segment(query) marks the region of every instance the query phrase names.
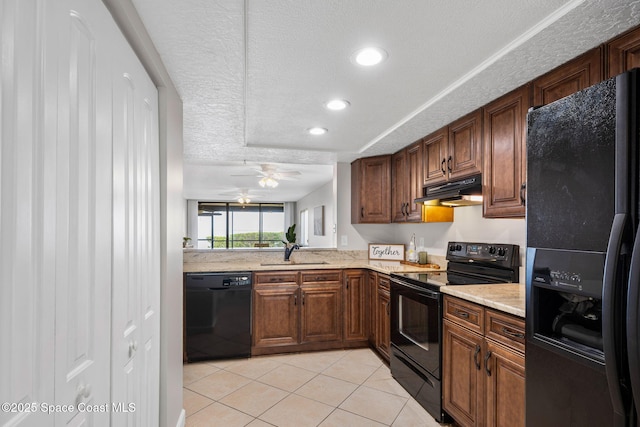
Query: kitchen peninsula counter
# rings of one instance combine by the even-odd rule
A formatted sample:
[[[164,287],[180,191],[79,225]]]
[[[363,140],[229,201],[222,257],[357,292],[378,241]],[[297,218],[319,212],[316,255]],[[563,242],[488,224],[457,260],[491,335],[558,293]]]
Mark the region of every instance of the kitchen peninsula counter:
[[[525,317],[525,285],[518,283],[509,283],[505,284],[467,285],[443,286],[440,289],[442,293],[472,302],[523,318]]]

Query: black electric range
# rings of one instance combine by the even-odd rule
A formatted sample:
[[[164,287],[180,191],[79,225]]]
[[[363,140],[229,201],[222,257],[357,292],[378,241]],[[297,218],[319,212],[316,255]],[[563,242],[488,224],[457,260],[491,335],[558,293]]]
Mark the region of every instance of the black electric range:
[[[415,285],[427,287],[439,287],[445,285],[486,284],[497,283],[507,283],[518,282],[520,261],[519,246],[510,244],[477,243],[457,242],[449,242],[446,258],[448,262],[446,271],[422,273],[392,273],[392,276],[398,276]]]
[[[442,364],[442,294],[440,290],[441,286],[518,282],[520,259],[518,245],[457,242],[450,242],[447,249],[447,270],[425,273],[392,273],[390,293],[390,322],[391,344],[390,364],[392,376],[440,423],[451,421],[442,408],[441,368]]]

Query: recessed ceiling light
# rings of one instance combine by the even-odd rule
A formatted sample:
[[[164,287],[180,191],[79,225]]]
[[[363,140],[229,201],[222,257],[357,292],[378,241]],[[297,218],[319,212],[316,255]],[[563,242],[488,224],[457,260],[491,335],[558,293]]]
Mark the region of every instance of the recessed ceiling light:
[[[355,52],[352,57],[353,61],[358,64],[364,66],[371,66],[376,65],[385,60],[388,56],[387,52],[382,49],[375,47],[368,47],[362,49]]]
[[[322,135],[328,132],[329,131],[325,128],[318,127],[314,127],[308,129],[309,134],[314,135]]]
[[[340,99],[335,99],[330,101],[325,104],[326,108],[336,111],[342,110],[349,106],[350,104],[348,101]]]

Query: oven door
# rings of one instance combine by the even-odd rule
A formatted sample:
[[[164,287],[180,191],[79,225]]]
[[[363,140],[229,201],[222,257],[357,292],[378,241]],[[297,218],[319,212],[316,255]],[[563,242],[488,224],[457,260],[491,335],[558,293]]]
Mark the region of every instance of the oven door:
[[[441,307],[441,293],[421,287],[394,277],[391,281],[391,344],[397,349],[436,378],[440,379]]]

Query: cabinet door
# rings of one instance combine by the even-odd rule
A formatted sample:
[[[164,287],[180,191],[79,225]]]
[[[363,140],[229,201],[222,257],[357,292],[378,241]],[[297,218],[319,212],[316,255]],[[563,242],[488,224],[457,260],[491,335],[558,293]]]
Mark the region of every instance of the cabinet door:
[[[636,67],[640,67],[640,28],[636,28],[616,38],[607,44],[607,59],[608,71],[607,76],[610,78]]]
[[[295,344],[299,343],[299,315],[298,286],[284,285],[270,285],[254,287],[253,345],[257,347],[262,347]]]
[[[366,308],[366,272],[363,270],[346,270],[344,275],[345,279],[344,294],[344,341],[363,341],[368,339],[368,331],[367,324],[368,318]]]
[[[482,114],[480,109],[457,120],[449,125],[448,142],[447,170],[449,175],[449,179],[456,179],[482,172]]]
[[[484,382],[482,367],[482,353],[483,337],[445,319],[443,329],[443,407],[456,421],[462,427],[481,425],[484,418],[483,408]]]
[[[301,343],[310,342],[315,342],[338,341],[342,340],[342,287],[339,282],[334,284],[310,285],[304,285],[300,286],[301,298]]]
[[[368,282],[367,291],[367,310],[369,314],[368,324],[369,336],[369,342],[372,347],[376,347],[377,327],[376,319],[377,299],[378,273],[374,271],[368,271],[367,278]]]
[[[602,49],[598,47],[586,53],[540,77],[534,80],[533,85],[533,105],[538,106],[545,105],[552,102],[600,82],[603,78],[602,65],[603,60],[602,55]]]
[[[391,155],[385,155],[359,159],[352,164],[352,223],[391,223]]]
[[[484,369],[486,380],[486,427],[516,427],[525,425],[525,377],[524,356],[491,341],[487,340],[486,345],[487,354]]]
[[[408,174],[406,162],[406,150],[402,150],[392,155],[392,222],[406,222],[407,189],[408,181]]]
[[[379,276],[377,292],[376,313],[376,349],[388,362],[390,359],[390,301],[389,280]]]
[[[526,114],[529,107],[529,87],[525,86],[514,91],[489,104],[484,108],[483,173],[483,193],[484,217],[523,217],[525,213],[524,181],[526,174]]]
[[[448,128],[445,127],[424,138],[422,144],[423,148],[422,152],[423,156],[423,181],[424,185],[431,185],[447,181],[446,160],[448,156]]]
[[[407,204],[405,208],[406,218],[407,222],[422,222],[422,203],[419,204],[413,203],[416,198],[422,197],[423,181],[423,164],[422,143],[421,141],[406,148],[405,164],[406,166],[406,202]]]

